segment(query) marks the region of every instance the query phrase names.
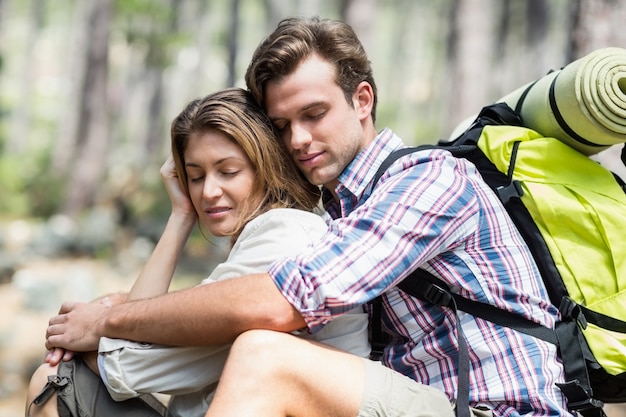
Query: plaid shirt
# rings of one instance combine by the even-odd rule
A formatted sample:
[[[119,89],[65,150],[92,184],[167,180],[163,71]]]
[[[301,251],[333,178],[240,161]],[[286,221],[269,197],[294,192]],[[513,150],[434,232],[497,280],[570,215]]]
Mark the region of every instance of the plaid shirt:
[[[437,150],[420,151],[401,158],[390,167],[375,187],[371,183],[376,171],[386,156],[404,144],[387,128],[341,174],[336,190],[340,202],[325,198],[330,227],[324,238],[299,256],[274,263],[269,272],[284,295],[302,315],[313,333],[333,318],[358,305],[362,305],[383,293],[383,328],[392,340],[383,357],[384,364],[422,383],[438,387],[452,399],[456,398],[458,345],[456,337],[454,315],[451,311],[414,299],[394,286],[419,266],[433,273],[457,288],[463,296],[516,312],[551,328],[558,316],[558,310],[547,302],[546,291],[530,253],[499,200],[482,180],[472,164],[451,157],[448,152]],[[487,405],[498,416],[535,415],[568,415],[563,397],[554,383],[564,380],[554,345],[459,312],[470,353],[470,402],[472,406]]]

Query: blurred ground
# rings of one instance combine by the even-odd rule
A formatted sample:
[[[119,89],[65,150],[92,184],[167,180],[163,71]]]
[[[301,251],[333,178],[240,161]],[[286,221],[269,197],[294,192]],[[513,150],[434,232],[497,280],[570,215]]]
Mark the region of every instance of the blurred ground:
[[[0,284],[0,417],[12,417],[24,415],[25,391],[28,377],[44,357],[44,335],[49,317],[55,314],[62,300],[89,300],[100,294],[128,289],[129,277],[123,277],[102,262],[90,260],[74,259],[36,262],[16,273],[12,282]]]

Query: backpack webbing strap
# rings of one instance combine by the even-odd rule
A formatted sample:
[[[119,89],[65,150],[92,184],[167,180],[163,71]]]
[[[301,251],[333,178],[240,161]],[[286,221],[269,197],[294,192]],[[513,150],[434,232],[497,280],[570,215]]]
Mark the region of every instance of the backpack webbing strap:
[[[457,362],[458,375],[457,380],[456,413],[456,417],[470,417],[469,397],[470,383],[469,381],[470,367],[469,355],[466,338],[459,318],[456,300],[452,293],[441,287],[428,281],[419,279],[405,279],[397,286],[402,290],[412,295],[413,290],[419,292],[424,300],[436,305],[451,308],[454,314],[457,336],[458,349]],[[409,276],[409,278],[415,274],[423,273],[430,275],[425,271],[419,269]]]
[[[369,326],[371,350],[370,359],[378,361],[381,359],[388,341],[382,330],[382,297],[378,296],[374,300],[370,301],[371,309],[371,325]]]
[[[606,145],[598,144],[590,141],[584,138],[576,132],[573,129],[566,121],[561,112],[557,104],[555,90],[556,82],[560,74],[560,73],[555,76],[550,85],[548,96],[550,108],[555,119],[560,128],[572,139],[576,141],[581,144],[592,147],[600,148]]]
[[[582,335],[577,321],[567,319],[556,324],[555,330],[558,340],[558,345],[567,381],[563,383],[556,383],[567,399],[569,408],[578,412],[585,417],[602,417],[606,415],[602,409],[603,403],[593,398],[593,394],[582,348]]]
[[[577,305],[580,309],[584,318],[587,322],[611,331],[616,332],[622,333],[626,333],[626,322],[603,314],[593,310],[581,305]]]
[[[501,186],[496,188],[496,192],[499,198],[503,204],[507,204],[512,198],[521,198],[523,194],[523,190],[520,181],[513,179],[515,164],[519,147],[521,142],[516,140],[513,144],[509,166],[507,174],[507,185]]]
[[[496,103],[496,104],[484,107],[479,114],[475,122],[460,136],[463,136],[463,142],[455,146],[456,150],[455,155],[460,155],[467,154],[474,150],[484,126],[489,125],[508,125],[521,126],[522,122],[518,115],[514,113],[506,103]],[[382,163],[379,167],[372,181],[372,187],[375,187],[383,174],[397,159],[408,154],[413,153],[419,150],[434,149],[438,149],[449,150],[449,143],[442,140],[436,145],[428,144],[412,147],[403,148],[393,151]]]
[[[417,269],[397,286],[407,293],[415,297],[440,306],[456,309],[499,325],[505,327],[511,328],[526,334],[543,340],[558,346],[558,339],[553,330],[510,311],[503,310],[492,305],[468,299],[450,290],[447,283],[423,269]]]
[[[443,307],[451,308],[457,318],[457,332],[459,347],[459,377],[457,399],[457,409],[469,407],[469,378],[463,378],[468,384],[462,383],[462,372],[469,372],[469,357],[465,340],[458,317],[457,311],[463,311],[475,317],[515,330],[556,345],[560,352],[567,382],[555,384],[560,388],[567,399],[569,408],[578,412],[585,417],[605,417],[602,402],[594,399],[584,358],[583,348],[584,342],[579,326],[582,314],[581,310],[572,309],[573,300],[565,299],[560,308],[564,321],[557,322],[555,331],[512,312],[500,309],[492,305],[468,299],[452,291],[444,281],[424,269],[418,269],[398,284],[398,288],[412,296]],[[460,402],[466,398],[468,402],[467,407]],[[466,394],[461,397],[461,389],[467,390]],[[468,364],[461,364],[466,360]]]
[[[522,110],[524,102],[525,102],[526,98],[530,91],[539,80],[538,78],[537,80],[536,80],[530,84],[528,86],[523,92],[517,102],[515,108],[515,113],[521,115]],[[549,74],[554,71],[549,71],[548,74]]]

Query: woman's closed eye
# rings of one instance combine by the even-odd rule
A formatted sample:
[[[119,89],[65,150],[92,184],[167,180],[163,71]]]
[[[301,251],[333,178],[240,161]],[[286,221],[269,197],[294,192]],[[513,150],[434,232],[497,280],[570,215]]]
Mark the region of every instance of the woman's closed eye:
[[[203,180],[204,179],[204,175],[196,175],[194,176],[188,175],[189,182],[193,183],[197,183]]]
[[[237,176],[241,171],[242,170],[223,170],[225,171],[220,171],[220,175],[221,175],[224,177],[229,178]]]

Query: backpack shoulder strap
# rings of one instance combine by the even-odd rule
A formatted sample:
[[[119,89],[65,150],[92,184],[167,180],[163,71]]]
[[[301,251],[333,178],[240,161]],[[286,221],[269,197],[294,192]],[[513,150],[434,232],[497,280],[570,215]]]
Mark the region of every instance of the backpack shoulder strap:
[[[395,161],[403,156],[422,150],[433,149],[442,149],[447,150],[457,157],[460,157],[473,151],[478,142],[480,135],[484,126],[489,125],[508,125],[523,126],[521,116],[513,110],[505,103],[497,103],[485,107],[481,110],[474,122],[458,137],[450,141],[441,140],[435,145],[431,144],[427,144],[399,149],[392,152],[381,164],[376,173],[372,182],[374,188],[381,177],[390,167]]]
[[[390,167],[395,161],[403,156],[413,153],[419,150],[425,148],[417,147],[409,147],[405,148],[402,148],[394,151],[390,154],[387,157],[382,163],[378,169],[373,179],[372,183],[374,188],[380,179],[380,178]],[[429,145],[424,145],[425,147],[429,147]]]
[[[602,403],[592,398],[588,377],[579,343],[580,333],[576,317],[569,316],[564,322],[559,322],[555,331],[515,313],[503,310],[491,305],[468,299],[452,291],[445,282],[423,269],[417,269],[398,284],[398,288],[412,296],[443,307],[451,308],[457,317],[457,336],[459,340],[459,384],[457,398],[459,404],[469,403],[469,359],[465,340],[456,311],[460,310],[479,318],[516,330],[556,345],[564,356],[566,376],[569,381],[559,386],[568,399],[569,407],[578,411],[585,417],[603,417]],[[473,123],[458,137],[450,141],[441,141],[436,145],[424,145],[399,149],[393,152],[382,162],[373,179],[372,187],[376,186],[381,177],[397,159],[414,152],[427,149],[442,149],[450,151],[455,157],[468,157],[475,152],[483,127],[487,125],[504,125],[523,126],[521,116],[504,103],[497,103],[483,108]],[[380,296],[370,302],[372,306],[372,357],[376,359],[380,358],[387,343],[383,335],[381,318],[382,300]],[[516,186],[513,194],[519,197],[519,191]],[[468,407],[457,407],[457,412]],[[459,417],[465,414],[462,410]],[[571,379],[571,375],[578,376]]]
[[[454,308],[504,327],[508,327],[556,345],[559,344],[555,332],[551,329],[512,312],[500,309],[492,305],[468,299],[452,291],[447,283],[424,269],[419,268],[397,285],[402,290],[412,296],[443,307],[453,307],[452,303],[454,299]]]

